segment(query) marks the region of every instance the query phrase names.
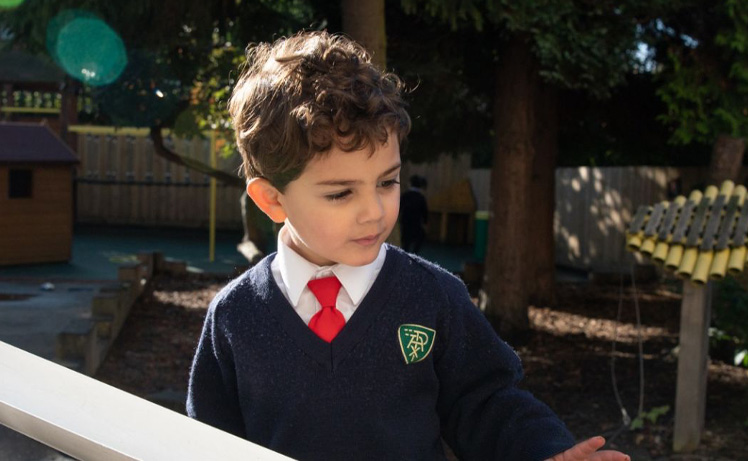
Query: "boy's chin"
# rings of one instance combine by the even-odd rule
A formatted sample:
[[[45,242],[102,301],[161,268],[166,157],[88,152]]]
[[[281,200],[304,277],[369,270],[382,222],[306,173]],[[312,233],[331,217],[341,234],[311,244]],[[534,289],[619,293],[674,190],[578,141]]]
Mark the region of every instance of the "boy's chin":
[[[379,254],[381,248],[384,243],[382,243],[377,245],[371,249],[371,254],[359,255],[360,256],[347,261],[341,261],[341,263],[349,266],[356,267],[365,266],[374,262],[377,258]]]

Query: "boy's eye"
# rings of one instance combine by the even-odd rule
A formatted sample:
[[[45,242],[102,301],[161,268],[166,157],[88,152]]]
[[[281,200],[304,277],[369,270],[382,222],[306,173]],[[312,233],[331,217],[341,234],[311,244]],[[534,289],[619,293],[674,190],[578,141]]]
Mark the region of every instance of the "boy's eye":
[[[396,185],[400,184],[399,180],[397,178],[393,179],[387,180],[380,182],[379,186],[385,188],[390,188],[395,186]]]
[[[346,197],[351,194],[351,190],[346,190],[344,191],[332,194],[326,195],[325,198],[330,201],[336,201],[344,199]]]

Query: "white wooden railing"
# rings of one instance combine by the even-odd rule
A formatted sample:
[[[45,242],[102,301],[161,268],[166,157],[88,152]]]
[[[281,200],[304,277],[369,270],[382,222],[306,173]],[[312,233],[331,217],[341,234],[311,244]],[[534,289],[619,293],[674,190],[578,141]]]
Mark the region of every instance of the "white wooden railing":
[[[137,397],[4,343],[0,341],[0,423],[31,438],[80,460],[181,460],[288,460],[289,458]]]

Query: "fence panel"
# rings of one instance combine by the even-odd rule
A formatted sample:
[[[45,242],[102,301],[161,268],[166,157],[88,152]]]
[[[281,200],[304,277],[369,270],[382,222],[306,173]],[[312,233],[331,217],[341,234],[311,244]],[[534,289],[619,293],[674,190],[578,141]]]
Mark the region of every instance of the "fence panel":
[[[186,227],[206,227],[209,219],[209,177],[168,161],[155,154],[151,140],[143,136],[83,134],[78,137],[78,151],[80,162],[77,178],[77,222],[134,225],[164,225]],[[219,181],[217,199],[217,227],[234,229],[242,226],[239,198],[243,192],[239,188],[223,185]],[[210,147],[208,139],[177,139],[167,136],[164,145],[182,156],[192,158],[210,165]],[[239,162],[238,158],[226,159],[218,157],[218,168],[235,174]]]
[[[642,167],[591,167],[557,168],[556,173],[554,229],[557,264],[600,271],[624,271],[633,256],[626,252],[624,242],[626,228],[638,206],[667,199],[669,192],[686,194],[693,188],[702,188],[706,177],[706,168],[682,167],[677,168],[640,166]],[[471,170],[469,174],[479,209],[487,209],[490,196],[490,170]],[[747,177],[745,169],[739,178]]]

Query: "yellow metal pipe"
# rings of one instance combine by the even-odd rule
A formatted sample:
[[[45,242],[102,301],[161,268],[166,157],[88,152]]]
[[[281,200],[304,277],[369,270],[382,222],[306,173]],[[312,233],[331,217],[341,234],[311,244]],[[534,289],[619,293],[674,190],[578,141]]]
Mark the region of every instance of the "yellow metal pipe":
[[[683,278],[689,278],[693,272],[697,259],[698,255],[698,251],[697,247],[690,247],[685,249],[676,273],[677,276]]]
[[[742,247],[732,248],[729,253],[726,264],[726,270],[728,274],[734,276],[742,272],[744,268],[746,260],[746,246],[740,246]],[[748,191],[744,185],[737,185],[732,192],[732,195],[738,197],[738,205],[740,209],[744,205],[746,196]]]
[[[639,252],[649,257],[653,254],[655,247],[655,237],[647,237],[642,243],[639,249]]]
[[[631,252],[637,251],[640,247],[642,243],[642,237],[643,233],[629,234],[627,232],[626,243],[626,249]]]
[[[692,276],[699,255],[697,247],[689,247],[684,250],[683,256],[676,272],[677,276],[684,278],[688,278]],[[713,185],[709,185],[703,194],[711,203],[716,197],[718,193],[717,187]],[[702,194],[698,190],[691,193],[689,198],[698,204],[702,199]]]
[[[704,196],[712,200],[713,201],[717,196],[719,192],[719,189],[714,185],[710,185],[705,189]]]
[[[735,186],[734,182],[730,180],[725,180],[722,184],[720,188],[719,194],[721,195],[730,196],[732,193]]]
[[[714,253],[714,258],[711,264],[711,267],[709,273],[709,278],[715,280],[719,280],[725,277],[727,269],[730,252],[726,247],[725,249],[719,250]]]
[[[700,252],[697,259],[692,273],[691,280],[695,283],[699,285],[705,284],[708,278],[709,272],[714,256],[714,251],[708,251]]]
[[[671,229],[665,241],[658,241],[652,254],[652,258],[656,263],[660,264],[664,264],[667,259],[669,253],[671,238],[672,240],[672,231]],[[674,199],[674,203],[679,206],[682,206],[686,201],[686,197],[681,195]]]
[[[652,258],[656,263],[660,264],[664,264],[667,257],[669,248],[669,244],[666,242],[659,241],[661,242],[657,242],[653,253],[652,254]]]
[[[676,271],[681,264],[685,249],[683,244],[677,243],[670,246],[665,262],[665,268],[672,271]],[[701,191],[697,190],[693,190],[689,195],[688,201],[689,200],[695,203],[699,203],[703,195]]]
[[[695,190],[691,192],[689,196],[689,200],[693,201],[693,202],[698,204],[701,200],[704,195],[700,190]]]
[[[708,277],[717,280],[724,278],[726,272],[729,255],[729,249],[723,249],[725,250],[705,252],[700,254],[699,259],[704,264],[708,263]],[[720,188],[719,194],[729,198],[735,188],[734,183],[730,180],[725,180],[722,184]],[[696,268],[692,278],[697,276],[701,279],[704,268],[701,266],[699,261],[697,261]],[[704,255],[711,252],[711,259]]]
[[[733,190],[732,195],[735,195],[739,197],[739,205],[742,206],[745,200],[747,191],[746,187],[743,185],[739,185]]]
[[[732,250],[728,261],[728,268],[727,270],[729,274],[734,276],[742,272],[744,268],[746,260],[746,255],[747,251],[745,246],[741,246]]]
[[[665,268],[671,271],[676,271],[681,263],[683,257],[684,251],[684,246],[681,244],[674,244],[669,246],[669,250],[667,256],[665,260]]]

